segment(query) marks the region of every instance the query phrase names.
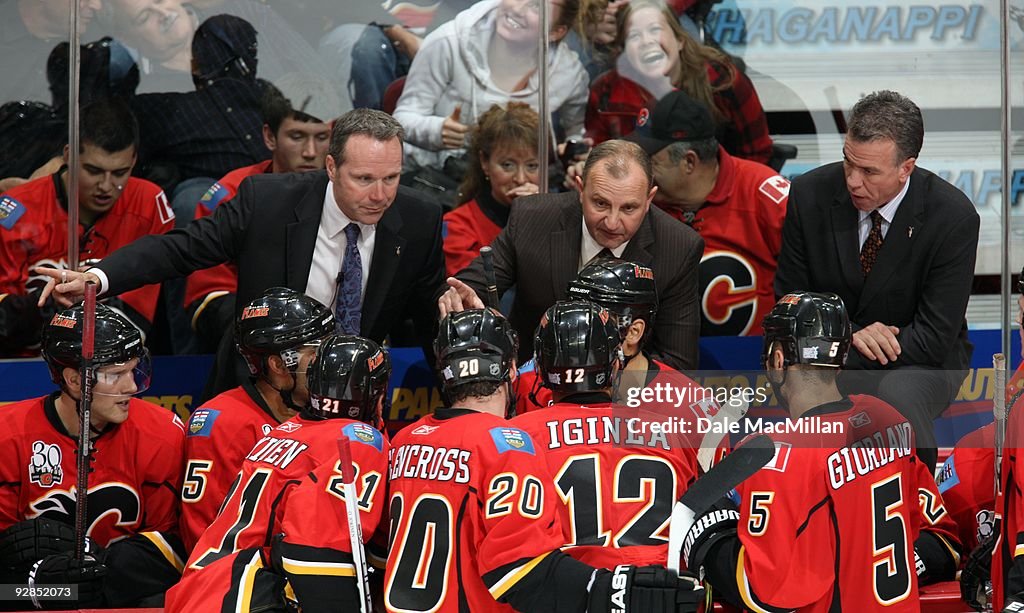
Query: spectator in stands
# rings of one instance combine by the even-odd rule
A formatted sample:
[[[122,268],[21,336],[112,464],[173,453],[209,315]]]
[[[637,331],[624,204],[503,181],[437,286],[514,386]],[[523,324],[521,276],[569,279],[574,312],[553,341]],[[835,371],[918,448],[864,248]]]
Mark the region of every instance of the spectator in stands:
[[[59,388],[49,395],[3,406],[4,426],[0,439],[6,454],[0,470],[0,564],[4,583],[30,584],[78,584],[77,602],[57,602],[57,608],[160,606],[164,591],[179,579],[184,552],[178,537],[178,492],[182,483],[184,427],[174,412],[134,397],[147,389],[151,375],[150,359],[139,330],[119,312],[100,304],[95,306],[93,380],[89,425],[92,450],[88,480],[87,556],[82,560],[74,559],[78,442],[83,385],[81,375],[84,310],[81,304],[56,314],[42,330],[42,352],[52,380]]]
[[[234,197],[241,182],[247,177],[262,174],[317,171],[324,168],[331,131],[330,123],[337,112],[337,98],[329,88],[320,88],[316,82],[308,82],[290,90],[299,95],[300,106],[296,106],[275,86],[267,84],[262,104],[264,141],[272,156],[270,160],[234,170],[212,185],[199,201],[194,218],[207,217],[220,204]],[[184,304],[190,316],[191,329],[195,331],[198,344],[194,349],[204,353],[214,352],[219,338],[230,325],[235,312],[235,295],[237,291],[237,270],[232,264],[222,264],[215,267],[198,271],[189,276],[184,296]]]
[[[650,158],[638,145],[615,139],[596,146],[588,157],[581,176],[576,178],[577,192],[530,196],[517,200],[506,226],[492,244],[498,294],[516,285],[516,292],[509,318],[521,337],[520,359],[523,363],[531,357],[533,334],[544,311],[556,301],[566,299],[569,285],[583,267],[596,258],[610,254],[652,268],[661,302],[649,346],[653,356],[675,368],[696,368],[698,355],[699,307],[697,280],[703,240],[691,229],[650,204],[655,194]],[[439,300],[440,314],[484,305],[478,296],[486,287],[481,258],[477,258],[454,278],[448,280],[450,287]]]
[[[82,262],[103,258],[113,250],[147,234],[161,234],[173,228],[174,216],[162,191],[150,182],[130,176],[135,163],[138,131],[135,119],[126,103],[115,98],[93,102],[82,110],[79,161],[79,257]],[[34,267],[67,268],[68,210],[68,152],[65,146],[63,165],[57,172],[25,183],[0,195],[0,352],[5,358],[35,354],[42,324],[55,312],[50,301],[41,310],[36,303],[47,278],[30,273]],[[107,301],[109,305],[123,313],[145,334],[152,324],[160,288],[156,285],[145,285]]]
[[[191,40],[199,24],[212,16],[228,14],[248,21],[257,32],[261,77],[276,83],[283,75],[293,72],[316,76],[329,75],[329,66],[297,32],[267,3],[251,0],[214,0],[191,4],[181,0],[110,0],[111,8],[107,21],[99,26],[138,51],[143,74],[139,93],[192,91],[193,85],[191,71]],[[338,87],[334,89],[339,96],[342,88]]]
[[[173,189],[172,205],[181,225],[190,222],[199,198],[217,178],[237,168],[265,160],[270,156],[262,137],[262,120],[260,108],[264,86],[257,79],[257,55],[256,32],[246,20],[228,15],[217,15],[202,23],[192,40],[192,75],[195,91],[183,93],[171,92],[139,95],[134,104],[139,118],[141,139],[140,164],[143,176],[160,178],[165,189]]]
[[[504,107],[495,105],[480,117],[474,130],[469,151],[467,174],[459,188],[459,206],[444,216],[444,245],[447,274],[451,276],[464,268],[478,255],[481,247],[489,245],[506,225],[513,200],[519,197],[539,193],[538,129],[539,119],[536,112],[525,103],[511,102]]]
[[[708,108],[680,89],[660,99],[651,113],[641,113],[638,128],[625,138],[640,145],[652,158],[655,184],[659,187],[653,202],[670,215],[694,228],[705,241],[705,255],[700,264],[701,336],[762,334],[761,321],[774,305],[773,280],[782,238],[782,229],[789,189],[788,181],[763,164],[731,156],[717,141],[712,115]]]
[[[591,85],[586,121],[588,136],[597,142],[628,135],[633,129],[638,113],[674,89],[681,89],[710,108],[716,123],[716,138],[731,155],[765,163],[771,158],[772,144],[764,112],[750,79],[733,65],[726,55],[715,49],[700,44],[683,31],[673,12],[657,1],[637,0],[620,8],[616,14],[618,29],[614,46],[619,53],[615,68],[600,77]]]
[[[919,456],[926,466],[934,466],[937,458],[933,419],[943,412],[958,392],[972,355],[965,314],[973,280],[980,221],[977,210],[963,192],[931,172],[915,165],[925,136],[921,110],[909,99],[893,91],[877,91],[863,98],[853,107],[843,148],[844,161],[829,164],[798,177],[792,184],[774,288],[779,296],[795,291],[834,292],[844,300],[853,325],[853,349],[840,382],[846,392],[874,394],[898,409],[915,428]]]
[[[69,37],[69,23],[70,3],[66,0],[4,0],[0,5],[0,74],[4,83],[0,97],[0,103],[16,100],[44,101],[49,99],[46,78],[46,65],[48,56],[55,45]],[[82,29],[88,26],[102,5],[100,0],[79,0],[79,22]]]
[[[402,123],[408,134],[408,152],[413,163],[441,169],[447,157],[463,154],[470,129],[482,113],[494,105],[516,100],[537,106],[538,90],[537,67],[540,0],[484,0],[457,15],[454,20],[437,28],[423,43],[413,62],[394,116]],[[576,54],[559,43],[576,21],[580,0],[551,2],[551,29],[549,35],[552,46],[549,56],[549,109],[557,114],[564,137],[582,137],[586,97],[587,75]]]

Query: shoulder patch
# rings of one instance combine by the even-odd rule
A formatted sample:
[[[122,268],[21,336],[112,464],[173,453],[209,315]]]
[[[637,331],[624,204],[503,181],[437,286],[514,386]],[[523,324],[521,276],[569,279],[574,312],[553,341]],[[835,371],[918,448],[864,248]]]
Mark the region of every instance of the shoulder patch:
[[[221,412],[215,409],[200,408],[195,410],[189,420],[187,432],[187,436],[200,436],[209,437],[212,433],[213,426],[215,421]]]
[[[775,175],[764,180],[759,186],[758,191],[777,204],[781,204],[788,197],[790,190],[790,181],[779,175]]]
[[[383,437],[381,433],[373,427],[363,423],[353,423],[343,427],[343,432],[351,441],[365,444],[371,446],[379,452],[383,450]]]
[[[489,431],[496,448],[499,453],[503,453],[509,451],[516,451],[528,453],[532,455],[535,455],[534,445],[532,440],[528,433],[517,428],[509,427],[496,427]]]
[[[23,204],[9,196],[0,197],[0,227],[10,230],[18,220],[25,213],[26,209]]]
[[[961,484],[955,466],[955,455],[950,455],[945,461],[940,469],[939,474],[936,480],[939,493],[944,494],[955,486]]]
[[[448,224],[450,223],[446,220],[442,222],[442,239],[447,238],[449,231]]]
[[[228,196],[229,190],[218,182],[215,182],[204,194],[200,199],[199,204],[211,212]]]
[[[789,443],[774,440],[775,452],[773,459],[764,466],[764,469],[781,472],[785,472],[788,465],[788,461],[792,447]]]

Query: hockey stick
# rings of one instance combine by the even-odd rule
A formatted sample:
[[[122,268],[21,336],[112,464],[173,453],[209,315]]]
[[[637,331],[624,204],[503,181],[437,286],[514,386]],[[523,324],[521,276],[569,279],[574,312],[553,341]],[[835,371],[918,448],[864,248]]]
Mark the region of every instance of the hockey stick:
[[[674,504],[669,526],[668,568],[678,573],[680,566],[680,556],[685,536],[693,525],[697,517],[703,514],[717,501],[772,460],[775,453],[775,445],[768,436],[761,434],[751,439],[731,453],[690,486],[679,500]]]
[[[749,408],[749,403],[739,396],[735,399],[731,398],[721,405],[717,414],[713,417],[710,425],[700,444],[697,454],[698,462],[705,473],[710,469],[717,454],[718,448],[722,440],[730,430],[731,424],[739,422],[745,415]]]
[[[76,492],[75,545],[74,555],[76,560],[84,560],[88,519],[87,507],[88,489],[88,478],[91,462],[91,406],[95,374],[93,363],[95,340],[96,300],[96,285],[90,282],[85,284],[82,336],[82,357],[80,367],[80,388],[78,450],[77,461]]]
[[[1006,419],[1006,412],[1005,393],[1006,383],[1005,356],[1001,353],[993,354],[994,384],[993,411],[995,428],[994,437],[995,456],[994,461],[994,492],[998,497],[1001,487],[1001,461],[1005,439]]]
[[[355,472],[350,449],[350,439],[344,434],[337,441],[339,456],[339,463],[342,473],[342,478],[353,563],[355,567],[357,587],[360,595],[360,613],[373,613],[372,598],[369,585],[369,576],[363,542],[361,523],[358,506],[358,498],[355,486]]]
[[[484,271],[486,287],[485,303],[485,307],[497,310],[499,309],[499,299],[497,291],[496,280],[493,264],[493,249],[489,246],[483,246],[480,251]]]

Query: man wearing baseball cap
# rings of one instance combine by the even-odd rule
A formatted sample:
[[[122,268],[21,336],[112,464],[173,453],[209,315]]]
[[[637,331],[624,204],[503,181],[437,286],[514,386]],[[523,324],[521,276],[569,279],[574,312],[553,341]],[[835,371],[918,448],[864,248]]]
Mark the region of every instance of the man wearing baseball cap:
[[[678,89],[666,95],[651,109],[643,109],[638,116],[636,130],[624,138],[638,144],[651,156],[656,190],[654,204],[697,231],[705,239],[705,249],[699,271],[699,289],[701,296],[702,335],[761,335],[761,320],[774,304],[773,280],[781,243],[781,230],[786,211],[790,183],[764,164],[733,157],[722,148],[715,137],[715,126],[709,108]]]

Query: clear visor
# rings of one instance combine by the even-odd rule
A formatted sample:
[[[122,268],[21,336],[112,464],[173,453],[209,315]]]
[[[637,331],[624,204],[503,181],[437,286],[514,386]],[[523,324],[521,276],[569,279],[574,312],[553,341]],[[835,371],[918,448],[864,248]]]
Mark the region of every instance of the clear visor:
[[[312,360],[320,346],[327,337],[310,341],[291,349],[284,350],[279,354],[286,367],[290,368],[296,375],[301,374],[305,375]]]
[[[127,362],[102,365],[96,369],[96,378],[92,393],[97,396],[107,396],[112,397],[131,396],[147,391],[150,385],[152,372],[152,365],[149,353],[146,349],[142,355]]]

